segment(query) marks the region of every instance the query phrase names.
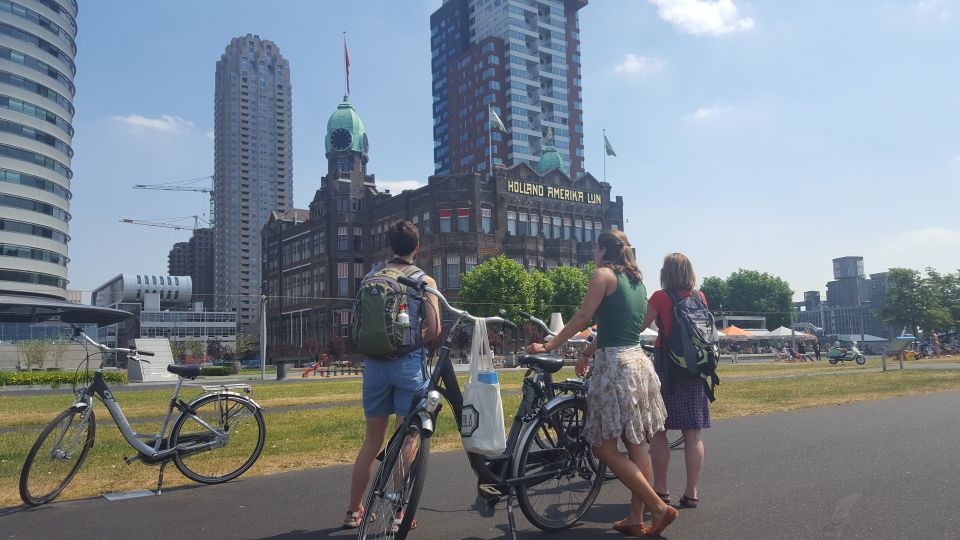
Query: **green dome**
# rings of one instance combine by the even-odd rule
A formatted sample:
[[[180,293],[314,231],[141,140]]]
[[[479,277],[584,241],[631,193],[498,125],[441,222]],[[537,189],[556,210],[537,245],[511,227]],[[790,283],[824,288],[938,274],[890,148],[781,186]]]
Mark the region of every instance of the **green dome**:
[[[328,121],[325,142],[326,152],[351,150],[362,153],[365,157],[368,153],[368,143],[364,126],[357,113],[346,95]]]
[[[537,172],[541,175],[552,169],[558,168],[566,174],[568,174],[567,169],[559,152],[553,145],[549,145],[544,148],[537,166]]]

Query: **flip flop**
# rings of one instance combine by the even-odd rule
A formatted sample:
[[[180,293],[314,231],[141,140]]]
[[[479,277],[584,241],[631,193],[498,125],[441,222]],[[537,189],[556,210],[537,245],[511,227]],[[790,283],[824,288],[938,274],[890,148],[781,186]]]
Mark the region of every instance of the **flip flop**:
[[[679,500],[679,504],[681,508],[697,508],[700,499],[689,497],[683,495]]]
[[[343,529],[354,529],[359,527],[362,521],[365,512],[362,508],[361,510],[355,512],[347,511],[342,526]]]

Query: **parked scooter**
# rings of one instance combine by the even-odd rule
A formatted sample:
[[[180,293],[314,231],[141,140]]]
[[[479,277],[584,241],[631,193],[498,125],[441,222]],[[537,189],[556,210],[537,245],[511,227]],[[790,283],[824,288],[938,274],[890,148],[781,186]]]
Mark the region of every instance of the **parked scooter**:
[[[848,349],[842,349],[838,347],[832,347],[828,352],[826,356],[830,364],[836,364],[839,362],[854,361],[859,365],[865,364],[865,357],[854,344]]]

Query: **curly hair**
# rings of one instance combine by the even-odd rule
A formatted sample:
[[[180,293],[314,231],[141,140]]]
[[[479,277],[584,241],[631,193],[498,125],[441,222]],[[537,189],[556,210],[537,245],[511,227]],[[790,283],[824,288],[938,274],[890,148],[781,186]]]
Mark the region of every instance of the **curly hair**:
[[[633,249],[624,233],[619,230],[609,230],[601,233],[597,240],[598,247],[604,249],[604,254],[600,266],[609,268],[615,272],[624,273],[633,284],[642,280],[642,275],[636,263]]]

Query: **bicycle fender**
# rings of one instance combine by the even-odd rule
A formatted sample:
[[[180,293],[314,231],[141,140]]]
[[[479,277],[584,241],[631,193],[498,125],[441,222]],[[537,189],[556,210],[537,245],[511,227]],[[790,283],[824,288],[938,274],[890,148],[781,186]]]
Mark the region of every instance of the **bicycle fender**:
[[[250,397],[246,395],[233,392],[220,392],[216,393],[206,393],[202,394],[189,402],[188,405],[192,407],[195,404],[199,401],[209,396],[223,395],[227,395],[234,396],[249,402],[253,404],[258,410],[263,411],[263,407]]]
[[[519,453],[520,449],[524,448],[529,438],[534,435],[534,429],[536,422],[532,421],[525,424],[514,448],[515,455],[512,461],[512,477],[515,478],[521,476],[519,469]],[[574,395],[564,395],[552,399],[543,406],[543,412],[548,413],[560,406],[572,401],[584,399]]]

